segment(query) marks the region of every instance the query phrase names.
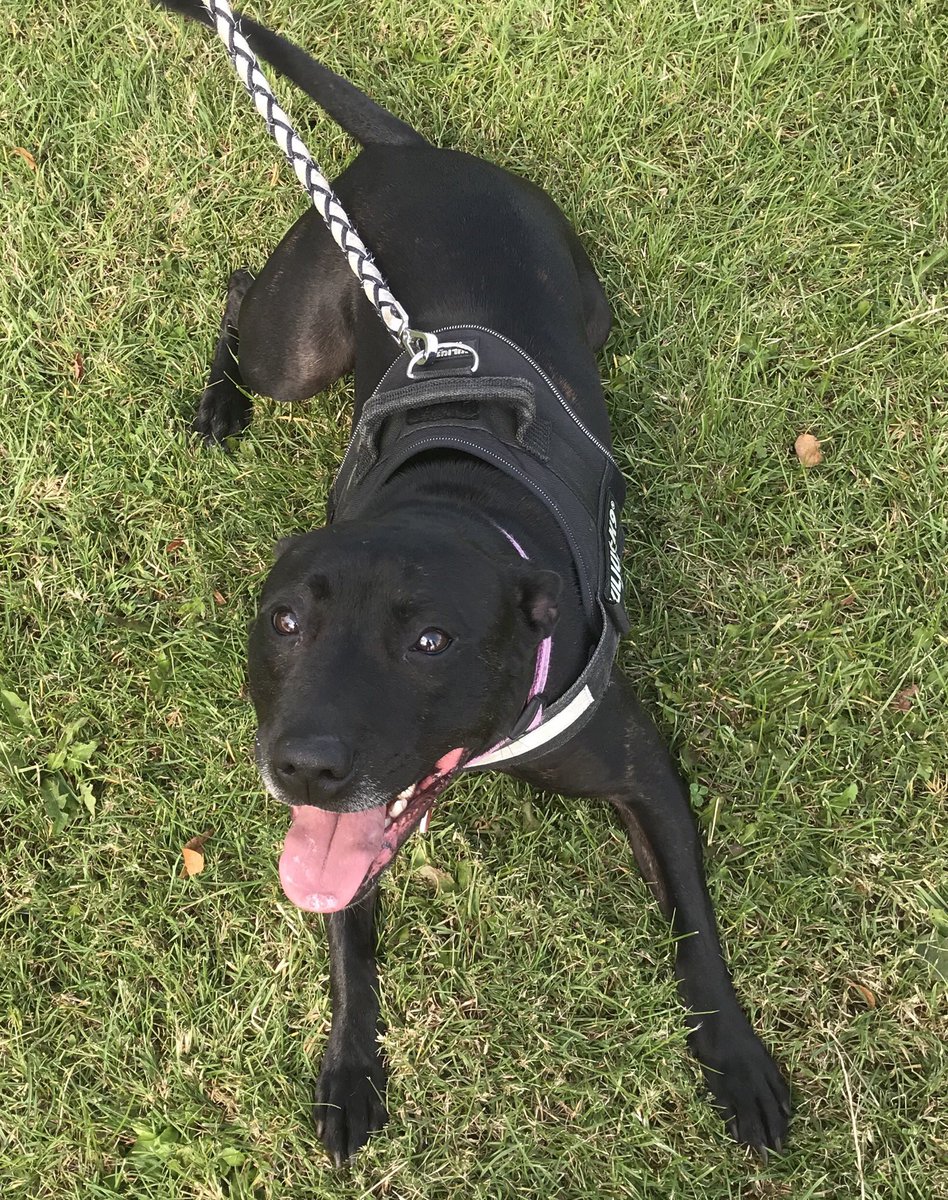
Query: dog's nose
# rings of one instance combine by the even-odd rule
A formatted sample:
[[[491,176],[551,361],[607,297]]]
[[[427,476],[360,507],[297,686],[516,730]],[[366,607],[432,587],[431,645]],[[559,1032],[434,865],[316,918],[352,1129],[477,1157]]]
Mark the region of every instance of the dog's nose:
[[[345,787],[352,776],[354,756],[351,748],[337,736],[285,736],[279,740],[274,748],[274,766],[284,786],[302,802],[308,801],[333,800]]]

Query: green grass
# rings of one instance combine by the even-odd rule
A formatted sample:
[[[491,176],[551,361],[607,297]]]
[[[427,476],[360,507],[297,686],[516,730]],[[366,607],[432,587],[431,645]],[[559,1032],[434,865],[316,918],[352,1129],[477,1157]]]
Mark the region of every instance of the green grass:
[[[274,870],[285,818],[264,799],[251,762],[252,713],[242,692],[244,632],[276,537],[316,522],[347,432],[347,389],[291,410],[261,402],[252,431],[232,457],[203,453],[184,438],[182,415],[202,383],[229,269],[260,264],[304,203],[209,35],[134,4],[8,2],[0,18],[4,257],[0,281],[0,686],[14,694],[0,728],[4,783],[0,1171],[11,1198],[359,1197],[914,1198],[948,1198],[948,667],[948,265],[944,59],[948,17],[942,4],[608,3],[271,3],[254,9],[439,142],[485,155],[544,184],[578,226],[612,297],[616,322],[603,363],[629,488],[627,569],[634,629],[622,657],[683,761],[709,842],[708,873],[740,993],[791,1078],[798,1110],[786,1154],[763,1167],[725,1139],[685,1051],[667,932],[636,876],[625,843],[602,806],[539,800],[500,778],[463,781],[385,885],[384,984],[392,1124],[342,1177],[331,1171],[307,1122],[309,1088],[328,1024],[323,930],[284,901]],[[352,147],[285,85],[279,88],[321,163],[338,171]],[[181,844],[213,828],[203,875],[179,878]],[[806,472],[787,450],[806,429],[823,440],[825,463]],[[453,875],[457,890],[433,896],[416,870],[424,860]]]

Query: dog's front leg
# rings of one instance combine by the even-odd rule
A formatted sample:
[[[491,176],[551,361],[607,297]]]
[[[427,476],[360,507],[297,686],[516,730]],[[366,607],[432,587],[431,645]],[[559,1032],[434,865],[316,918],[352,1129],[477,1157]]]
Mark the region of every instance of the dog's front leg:
[[[788,1090],[773,1060],[752,1029],[738,1002],[722,953],[704,877],[698,831],[683,788],[661,738],[624,677],[615,669],[607,693],[592,720],[564,749],[514,773],[528,781],[565,794],[606,797],[614,805],[630,837],[638,864],[676,933],[676,974],[688,1011],[689,1042],[733,1137],[763,1152],[768,1148],[780,1149],[786,1134],[790,1109]]]
[[[386,1071],[378,1039],[381,1032],[375,952],[375,918],[378,888],[374,888],[361,902],[326,917],[330,957],[331,1029],[316,1088],[315,1122],[318,1134],[337,1166],[362,1147],[372,1132],[382,1129],[388,1116],[385,1106]]]

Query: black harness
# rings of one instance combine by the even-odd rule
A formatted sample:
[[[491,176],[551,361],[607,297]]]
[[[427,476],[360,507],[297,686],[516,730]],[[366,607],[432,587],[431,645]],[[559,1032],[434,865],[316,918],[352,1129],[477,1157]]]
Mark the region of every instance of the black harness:
[[[621,559],[623,539],[619,518],[626,487],[609,449],[584,426],[549,378],[521,348],[501,335],[484,328],[461,326],[436,330],[471,349],[477,357],[456,345],[445,345],[408,380],[409,355],[404,353],[392,364],[364,406],[330,493],[329,521],[358,517],[368,502],[401,466],[418,454],[435,449],[451,449],[488,462],[511,476],[539,500],[555,519],[569,546],[578,578],[585,616],[595,648],[581,675],[565,693],[544,709],[541,722],[524,733],[515,730],[507,741],[468,764],[473,767],[522,764],[566,743],[592,716],[607,687],[619,639],[630,627],[622,603]]]

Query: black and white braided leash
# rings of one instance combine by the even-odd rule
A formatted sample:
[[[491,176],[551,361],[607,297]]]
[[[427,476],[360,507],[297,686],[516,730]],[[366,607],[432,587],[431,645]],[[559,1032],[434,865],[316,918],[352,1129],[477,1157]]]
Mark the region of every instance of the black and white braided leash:
[[[204,4],[227,51],[239,78],[250,95],[271,136],[282,150],[300,182],[321,215],[331,235],[346,257],[350,268],[359,280],[364,292],[393,338],[413,356],[409,368],[424,362],[439,350],[439,342],[434,334],[413,329],[406,311],[393,294],[328,181],[320,171],[276,99],[254,53],[240,31],[239,24],[226,0],[204,0]]]

